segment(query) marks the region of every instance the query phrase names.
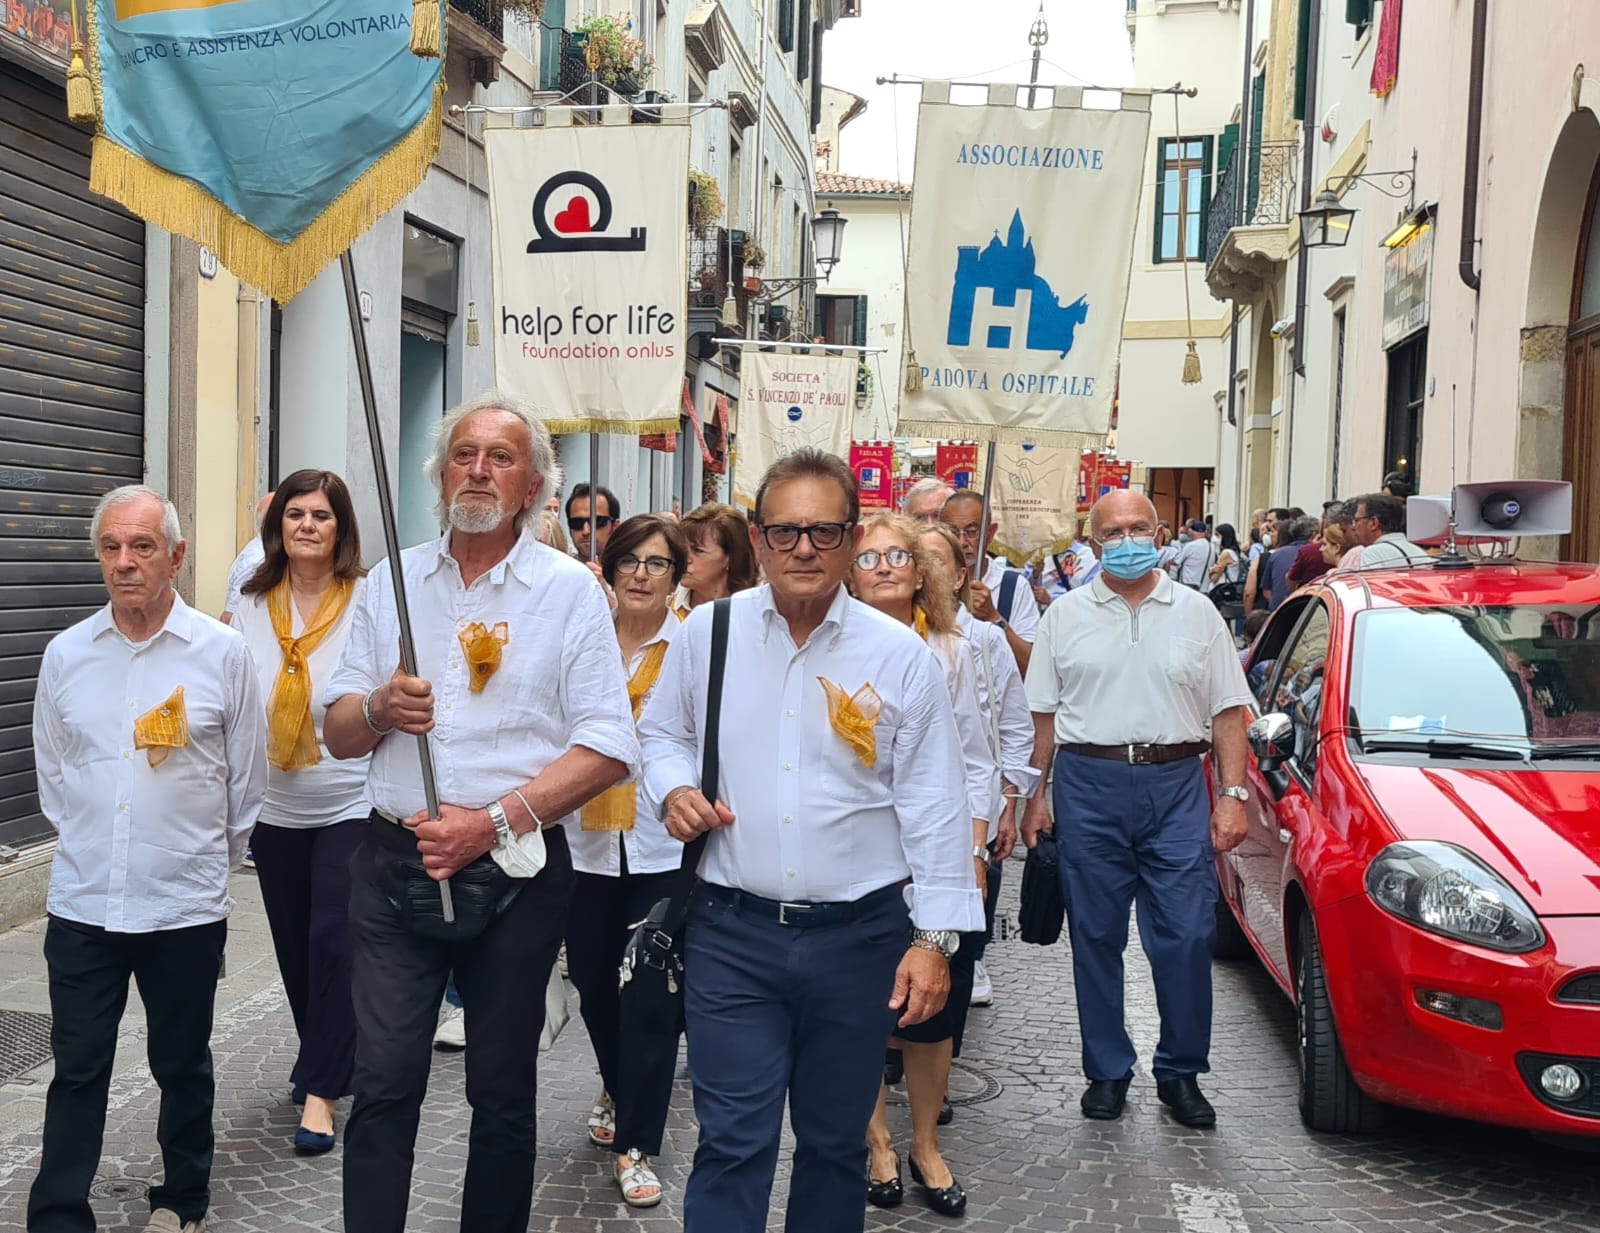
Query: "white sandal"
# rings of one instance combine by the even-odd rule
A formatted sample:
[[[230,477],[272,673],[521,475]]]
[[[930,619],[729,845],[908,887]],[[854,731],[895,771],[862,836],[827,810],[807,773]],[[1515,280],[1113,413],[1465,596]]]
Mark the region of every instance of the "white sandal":
[[[629,1166],[616,1171],[616,1178],[625,1204],[634,1208],[646,1208],[658,1205],[662,1198],[662,1189],[660,1181],[649,1165],[648,1160],[638,1149],[631,1149],[628,1154]],[[640,1192],[654,1187],[655,1194],[640,1198]]]
[[[608,1094],[603,1093],[592,1109],[587,1124],[589,1138],[592,1144],[598,1147],[611,1148],[615,1141],[615,1107]]]

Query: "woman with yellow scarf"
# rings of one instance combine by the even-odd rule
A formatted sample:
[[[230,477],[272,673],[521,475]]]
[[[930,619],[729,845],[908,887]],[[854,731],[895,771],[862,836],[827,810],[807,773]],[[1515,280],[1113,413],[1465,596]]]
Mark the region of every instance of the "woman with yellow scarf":
[[[363,838],[369,809],[364,799],[367,759],[340,761],[330,758],[321,736],[325,708],[318,687],[335,671],[349,634],[363,575],[359,534],[349,492],[333,472],[309,469],[295,472],[279,484],[260,526],[265,559],[245,584],[233,624],[247,639],[267,707],[269,777],[265,802],[251,841],[256,870],[280,968],[301,1044],[291,1076],[295,1099],[305,1104],[293,1144],[299,1154],[325,1153],[335,1145],[334,1104],[351,1091],[356,1031],[351,1000],[348,912],[351,884],[347,865]]]
[[[605,1086],[587,1122],[591,1142],[612,1152],[613,1174],[626,1205],[639,1208],[659,1205],[663,1188],[649,1161],[660,1152],[677,1059],[678,1035],[623,1031],[618,974],[630,934],[657,901],[670,895],[680,876],[683,847],[658,824],[636,828],[637,790],[631,781],[611,788],[583,808],[575,826],[568,822],[568,840],[577,880],[566,935],[568,975],[580,995],[582,1013]],[[639,515],[622,522],[612,533],[600,560],[603,579],[617,597],[613,618],[635,723],[640,719],[681,623],[667,606],[688,565],[689,546],[677,524],[659,515]]]
[[[957,627],[953,584],[921,541],[922,526],[901,514],[881,514],[865,519],[849,581],[854,597],[918,631],[943,666],[962,743],[969,810],[972,817],[973,873],[981,892],[986,885],[989,818],[999,794],[999,770],[983,732],[971,653]],[[908,1154],[911,1174],[932,1209],[948,1217],[964,1213],[967,1194],[945,1163],[939,1147],[938,1118],[947,1094],[954,1042],[970,996],[973,980],[972,935],[965,935],[950,962],[950,991],[943,1011],[923,1024],[897,1030],[912,1121],[912,1140]],[[904,1199],[899,1159],[890,1135],[884,1089],[880,1088],[879,1102],[868,1130],[869,1162],[866,1197],[875,1207],[897,1207]]]

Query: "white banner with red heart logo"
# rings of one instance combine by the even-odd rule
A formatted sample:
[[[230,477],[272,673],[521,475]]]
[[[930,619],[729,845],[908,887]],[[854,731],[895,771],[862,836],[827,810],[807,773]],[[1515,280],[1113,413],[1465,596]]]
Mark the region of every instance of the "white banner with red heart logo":
[[[571,108],[550,108],[543,127],[490,127],[485,132],[492,238],[493,294],[487,324],[494,337],[496,379],[500,390],[530,402],[551,432],[676,433],[685,360],[687,267],[689,130],[686,109],[665,107],[661,123],[571,124]],[[599,109],[625,119],[627,107]]]

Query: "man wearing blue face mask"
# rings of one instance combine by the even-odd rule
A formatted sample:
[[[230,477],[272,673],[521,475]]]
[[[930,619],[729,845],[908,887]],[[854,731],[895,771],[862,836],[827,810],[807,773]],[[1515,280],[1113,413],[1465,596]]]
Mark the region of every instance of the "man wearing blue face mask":
[[[1185,1126],[1212,1126],[1216,1114],[1198,1086],[1197,1075],[1207,1072],[1211,1025],[1211,953],[1218,890],[1213,853],[1236,847],[1246,835],[1246,707],[1253,701],[1231,636],[1212,603],[1158,569],[1156,510],[1142,494],[1116,491],[1097,502],[1090,514],[1091,541],[1102,566],[1099,578],[1053,603],[1042,617],[1025,683],[1036,731],[1032,765],[1043,774],[1054,764],[1053,823],[1042,788],[1030,799],[1022,826],[1023,842],[1033,848],[1042,834],[1055,833],[1070,933],[1084,1067],[1089,1083],[1080,1103],[1086,1118],[1120,1117],[1137,1057],[1124,1025],[1124,955],[1131,907],[1137,900],[1140,937],[1155,979],[1162,1031],[1151,1066],[1159,1098]],[[1201,758],[1214,750],[1219,795],[1209,796]]]

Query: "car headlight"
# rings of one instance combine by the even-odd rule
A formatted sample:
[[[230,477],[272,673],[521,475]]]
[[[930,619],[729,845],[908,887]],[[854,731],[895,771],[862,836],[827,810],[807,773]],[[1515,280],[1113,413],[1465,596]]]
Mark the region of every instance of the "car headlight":
[[[1382,909],[1427,931],[1506,953],[1523,953],[1542,947],[1546,936],[1533,911],[1512,887],[1469,852],[1450,844],[1433,841],[1392,843],[1373,860],[1366,873],[1366,890]]]

